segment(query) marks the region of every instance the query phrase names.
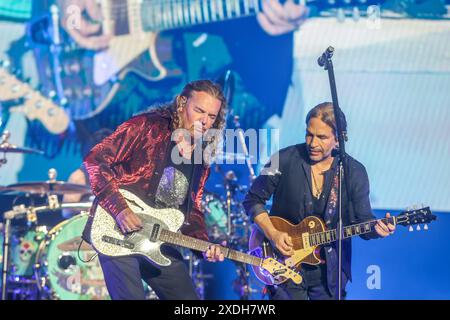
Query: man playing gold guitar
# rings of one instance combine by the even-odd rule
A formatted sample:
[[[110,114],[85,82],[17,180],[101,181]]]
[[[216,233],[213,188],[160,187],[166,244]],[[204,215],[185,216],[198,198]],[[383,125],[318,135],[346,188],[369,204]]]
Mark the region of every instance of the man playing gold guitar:
[[[294,250],[301,237],[284,232],[308,217],[313,216],[318,217],[324,221],[327,228],[336,228],[338,218],[337,209],[338,185],[337,172],[338,156],[334,156],[333,152],[338,146],[336,135],[336,124],[332,103],[322,103],[313,108],[306,116],[306,143],[288,147],[277,152],[255,180],[244,201],[244,207],[251,218],[280,253],[287,258],[287,264],[297,265],[309,252],[302,254],[301,250]],[[335,241],[320,248],[320,255],[324,263],[318,264],[301,264],[303,281],[299,286],[289,281],[277,286],[268,286],[271,299],[304,299],[319,300],[336,298],[338,266]],[[349,172],[345,172],[349,179],[349,194],[343,189],[342,200],[342,216],[344,226],[367,221],[374,220],[369,199],[369,182],[365,167],[359,162],[349,156]],[[351,239],[346,237],[343,241],[342,260],[342,288],[344,297],[346,282],[351,279]],[[378,221],[373,230],[374,231],[359,235],[365,240],[388,236],[394,232],[396,226]],[[264,204],[273,196],[271,215],[285,219],[270,218]],[[320,224],[317,220],[310,220],[309,226],[313,231]],[[342,122],[346,131],[346,120],[342,112]],[[282,226],[287,226],[287,230],[280,230]],[[387,212],[386,219],[391,216]]]

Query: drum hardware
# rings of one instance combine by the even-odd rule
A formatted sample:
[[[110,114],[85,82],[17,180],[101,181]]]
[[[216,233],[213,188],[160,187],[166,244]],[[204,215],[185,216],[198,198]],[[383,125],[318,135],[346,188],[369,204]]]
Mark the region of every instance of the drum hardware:
[[[3,188],[2,192],[21,192],[29,194],[38,195],[48,195],[49,198],[48,201],[50,207],[59,207],[57,197],[58,195],[75,194],[91,194],[91,190],[88,186],[84,185],[70,183],[63,181],[56,181],[57,171],[53,168],[48,171],[49,180],[45,181],[28,182],[13,184],[7,186]]]
[[[223,183],[219,186],[226,192],[223,198],[216,194],[205,191],[203,206],[205,213],[205,221],[207,225],[209,237],[215,241],[221,241],[226,240],[229,246],[243,251],[247,251],[248,240],[250,235],[250,223],[240,200],[239,199],[241,195],[246,193],[247,188],[239,183],[236,174],[232,170],[225,172],[216,164],[215,171],[223,177]],[[240,263],[235,263],[237,276],[233,283],[233,289],[239,296],[241,300],[248,300],[252,294],[259,292],[258,288],[255,289],[253,280],[248,268],[244,265]]]
[[[3,240],[3,248],[2,269],[2,287],[1,298],[2,300],[6,300],[7,278],[8,267],[9,261],[9,239],[11,223],[11,219],[8,218],[6,214],[4,216],[4,220],[5,220],[3,233],[4,237]]]
[[[203,272],[202,268],[201,259],[196,256],[193,252],[187,249],[182,248],[181,250],[184,260],[187,261],[189,274],[193,282],[196,291],[200,299],[204,299],[205,284],[204,279],[205,281],[206,276]]]
[[[6,154],[7,153],[15,153],[34,154],[39,154],[43,155],[44,153],[43,151],[35,149],[20,147],[18,147],[12,144],[8,141],[11,135],[9,131],[5,130],[2,134],[0,145],[0,152],[3,152],[3,158],[0,159],[0,167],[5,164],[7,163]]]
[[[65,208],[78,209],[89,209],[93,203],[59,203],[58,199],[56,195],[48,195],[48,205],[39,206],[37,207],[21,205],[13,206],[12,210],[4,212],[3,237],[3,243],[2,247],[3,251],[2,264],[2,289],[1,296],[2,300],[7,300],[7,293],[17,297],[29,298],[37,297],[38,292],[35,287],[41,288],[44,280],[40,277],[34,277],[34,269],[48,266],[48,262],[40,263],[35,263],[34,259],[38,252],[39,245],[49,245],[48,231],[45,225],[41,226],[37,225],[37,213],[44,211],[52,211]],[[14,233],[11,227],[13,219],[26,218],[27,224],[23,236]],[[76,238],[70,240],[74,246],[74,241],[81,244],[81,250],[87,251],[86,243],[83,243]],[[59,266],[69,263],[63,259]],[[63,244],[67,245],[71,243],[67,241]],[[63,247],[65,251],[69,247]],[[69,248],[77,250],[78,248]]]
[[[62,181],[38,181],[36,182],[29,182],[13,184],[7,186],[3,188],[3,192],[20,192],[35,195],[43,195],[47,194],[53,195],[76,194],[90,194],[91,192],[90,188],[86,186],[82,185],[75,184]]]
[[[10,266],[10,252],[11,230],[11,224],[12,220],[25,216],[29,224],[36,222],[36,208],[28,208],[23,205],[13,206],[13,210],[6,211],[4,214],[4,218],[5,222],[3,232],[3,247],[2,270],[2,291],[1,296],[2,300],[7,300],[7,290],[10,283],[8,275]],[[27,246],[18,253],[22,256],[32,258],[33,249],[27,242]],[[35,283],[35,281],[28,279],[22,279],[17,276],[17,270],[14,270],[13,274],[16,275],[14,279],[16,283],[26,284]],[[46,226],[36,227],[37,234],[29,241],[40,241],[39,236],[40,233],[46,233]],[[25,273],[27,270],[20,270],[21,273]],[[28,268],[28,265],[24,266]],[[13,267],[17,269],[17,266]]]

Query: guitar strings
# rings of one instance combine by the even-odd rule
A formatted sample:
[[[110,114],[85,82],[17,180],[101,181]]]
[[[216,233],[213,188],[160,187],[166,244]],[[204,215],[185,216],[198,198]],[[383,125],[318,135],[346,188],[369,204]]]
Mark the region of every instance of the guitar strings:
[[[236,6],[230,1],[225,0],[221,6],[217,4],[217,2],[210,1],[206,3],[206,2],[187,0],[165,0],[159,1],[138,3],[124,4],[125,3],[106,5],[103,10],[109,10],[113,13],[123,13],[143,8],[144,10],[149,8],[152,9],[161,9],[169,7],[175,9],[187,9],[191,10],[192,5],[195,4],[199,5],[199,8],[203,11],[204,8],[211,8],[213,3],[219,12],[219,8],[222,8],[221,12],[224,14],[228,12],[227,8],[233,8],[236,14]],[[259,4],[257,7],[250,5],[247,6],[250,15],[252,11],[254,13],[259,12],[263,9]],[[242,0],[239,0],[239,8],[242,9],[240,6],[242,4]],[[244,12],[241,14],[244,15],[245,10],[239,10]],[[250,1],[249,3],[254,1]],[[174,10],[170,10],[173,12]]]

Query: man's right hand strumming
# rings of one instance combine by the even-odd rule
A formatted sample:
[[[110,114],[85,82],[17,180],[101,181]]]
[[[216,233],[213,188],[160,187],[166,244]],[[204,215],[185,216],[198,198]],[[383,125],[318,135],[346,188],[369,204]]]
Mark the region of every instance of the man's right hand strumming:
[[[285,256],[290,256],[294,254],[292,238],[286,233],[280,231],[275,228],[270,220],[269,214],[265,212],[260,214],[255,217],[255,222],[260,228],[264,233],[265,235],[280,252],[282,254]]]
[[[290,236],[287,233],[279,231],[275,229],[271,232],[269,240],[270,239],[271,241],[280,252],[282,254],[285,256],[290,256],[294,253],[292,240]]]
[[[120,229],[123,234],[128,234],[138,230],[142,229],[143,225],[141,219],[129,208],[127,208],[120,212],[116,217],[116,222],[118,225]]]

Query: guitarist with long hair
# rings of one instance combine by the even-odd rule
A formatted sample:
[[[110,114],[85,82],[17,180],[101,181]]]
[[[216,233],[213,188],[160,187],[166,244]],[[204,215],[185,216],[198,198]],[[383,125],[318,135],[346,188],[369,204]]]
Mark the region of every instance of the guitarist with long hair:
[[[208,240],[205,222],[200,207],[204,186],[210,172],[209,164],[194,155],[198,147],[202,152],[211,144],[217,143],[214,137],[204,144],[200,138],[210,129],[216,129],[220,135],[224,127],[226,107],[226,100],[219,86],[208,80],[199,80],[188,83],[179,95],[171,102],[136,116],[120,125],[117,130],[94,147],[86,157],[84,163],[93,192],[96,197],[82,238],[90,242],[91,228],[96,207],[101,206],[114,218],[117,226],[124,235],[131,235],[143,227],[143,222],[130,208],[119,190],[121,188],[131,191],[153,207],[160,208],[176,208],[184,213],[186,222],[180,231],[184,234],[199,239]],[[156,266],[138,255],[115,257],[99,254],[99,258],[109,293],[112,299],[124,299],[137,300],[146,299],[142,280],[146,281],[161,299],[198,299],[194,286],[180,252],[174,246],[162,245],[161,252],[172,261],[169,266]],[[223,261],[224,257],[218,246],[212,246],[204,252],[204,257],[209,261]]]
[[[277,152],[255,180],[244,201],[244,206],[248,214],[264,235],[284,257],[295,257],[295,241],[301,241],[300,235],[290,234],[273,223],[265,207],[266,202],[273,196],[271,215],[283,218],[286,226],[296,225],[309,216],[316,216],[323,220],[328,229],[336,228],[338,217],[337,212],[338,182],[337,177],[338,159],[332,151],[338,147],[336,132],[336,124],[332,103],[325,102],[316,106],[306,115],[306,143],[291,146]],[[278,286],[267,286],[271,299],[285,299],[312,300],[335,299],[337,291],[337,270],[338,264],[335,242],[321,247],[320,252],[323,264],[301,264],[303,282],[298,285],[288,281]],[[365,167],[358,161],[349,156],[349,172],[345,172],[349,179],[349,193],[347,194],[344,187],[342,196],[343,220],[344,225],[374,220],[369,199],[369,181]],[[345,296],[345,285],[351,278],[351,238],[345,238],[343,242],[342,282],[343,296]],[[361,235],[365,240],[388,236],[394,232],[396,226],[379,221],[372,232]],[[341,113],[342,121],[346,132],[345,114]],[[391,216],[387,212],[386,219]]]

